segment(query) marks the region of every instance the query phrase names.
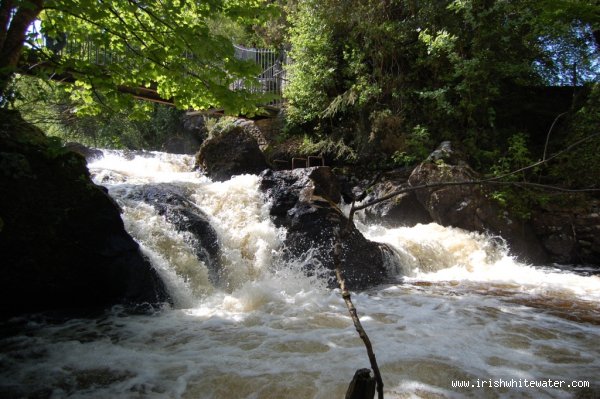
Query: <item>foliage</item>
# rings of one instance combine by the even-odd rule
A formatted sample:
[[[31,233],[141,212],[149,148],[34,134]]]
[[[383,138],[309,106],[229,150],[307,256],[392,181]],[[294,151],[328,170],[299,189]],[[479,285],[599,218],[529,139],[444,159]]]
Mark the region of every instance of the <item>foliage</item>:
[[[292,124],[299,124],[318,119],[322,110],[326,108],[328,101],[328,93],[334,85],[335,81],[334,74],[336,70],[336,57],[330,26],[323,23],[324,15],[327,11],[327,5],[318,0],[306,0],[298,3],[297,9],[290,17],[290,43],[292,47],[289,54],[295,61],[287,68],[289,82],[285,88],[285,95],[289,102],[289,107],[287,117]]]
[[[600,7],[583,1],[550,0],[542,1],[527,0],[518,2],[495,0],[416,1],[336,0],[306,0],[287,7],[291,52],[294,63],[289,69],[289,82],[285,94],[289,101],[288,122],[315,136],[329,136],[334,140],[342,140],[369,161],[376,143],[386,141],[386,136],[404,137],[393,151],[386,150],[380,155],[393,156],[399,163],[421,155],[406,147],[406,141],[415,129],[425,129],[429,136],[426,144],[431,146],[442,140],[452,140],[463,143],[477,167],[486,169],[494,164],[497,148],[505,146],[518,127],[502,119],[503,129],[498,128],[498,104],[518,88],[552,83],[563,80],[566,66],[578,60],[579,82],[594,78],[593,35],[600,27],[597,18]],[[383,127],[393,120],[400,121],[394,129]],[[516,108],[521,104],[505,102],[505,106]],[[564,3],[569,3],[568,11],[562,11]],[[375,136],[379,141],[369,140]]]
[[[585,140],[579,145],[563,155],[553,164],[549,172],[551,178],[562,183],[571,188],[600,188],[600,136],[598,128],[600,124],[600,84],[597,83],[588,88],[589,92],[585,101],[580,108],[569,117],[562,129],[563,133],[559,140],[553,147],[555,151],[566,148],[574,143]]]
[[[254,32],[252,25],[246,24],[241,24],[237,21],[220,15],[217,15],[207,20],[208,29],[214,34],[230,39],[235,44],[247,47],[265,47],[262,38]]]
[[[501,177],[503,181],[528,181],[531,172],[536,172],[536,170],[514,174],[510,173],[525,167],[533,163],[527,144],[527,135],[523,133],[517,133],[509,138],[505,155],[499,157],[496,163],[491,167],[492,175],[496,177]],[[492,193],[492,198],[498,202],[501,206],[510,207],[513,214],[520,218],[525,220],[530,217],[530,210],[540,197],[537,193],[509,186],[506,186],[501,189],[497,190]]]
[[[13,100],[13,107],[21,112],[24,118],[44,131],[47,135],[60,138],[64,141],[76,141],[92,147],[161,150],[168,137],[178,133],[181,128],[182,112],[172,107],[138,101],[134,102],[134,107],[125,110],[105,109],[97,115],[80,115],[76,111],[79,104],[75,102],[55,83],[25,76],[21,76],[14,82],[17,95]]]
[[[15,13],[9,24],[0,26],[0,51],[8,56],[0,62],[1,78],[0,97],[6,98],[6,82],[17,66],[21,50],[25,51],[24,58],[35,59],[37,67],[28,72],[60,74],[74,80],[76,89],[71,92],[85,105],[93,106],[100,91],[103,100],[123,107],[119,88],[153,87],[163,99],[173,98],[179,108],[205,109],[209,107],[221,107],[232,113],[242,112],[252,113],[259,98],[246,90],[231,91],[229,85],[240,80],[252,80],[257,72],[254,63],[236,59],[230,37],[224,37],[222,32],[211,30],[215,20],[232,21],[243,26],[259,23],[271,15],[273,8],[261,0],[218,0],[183,2],[178,0],[154,1],[102,0],[98,2],[86,0],[27,0],[18,2],[1,1],[0,16]],[[25,37],[25,30],[38,16],[41,20],[41,29],[46,40],[57,45],[66,40],[66,47],[54,46],[54,51],[41,46],[41,37],[33,33]],[[26,38],[30,45],[22,47]],[[21,35],[12,34],[21,30]]]
[[[356,161],[357,155],[354,149],[345,144],[342,140],[335,140],[329,137],[325,137],[315,140],[311,137],[305,136],[300,147],[300,152],[304,155],[316,155],[316,154],[331,158],[335,160]]]
[[[224,133],[228,132],[235,126],[236,118],[232,117],[225,116],[223,117],[205,117],[204,124],[209,138],[217,137]]]
[[[550,84],[573,84],[575,79],[579,82],[589,81],[587,82],[597,81],[600,67],[597,54],[600,49],[600,7],[592,1],[580,0],[541,0],[533,4],[534,12],[539,22],[535,25],[536,31],[546,49],[546,56],[537,61],[538,70]]]
[[[547,132],[547,145],[541,158],[535,158],[531,153],[526,135],[518,133],[509,138],[506,152],[498,158],[497,162],[491,169],[494,176],[501,176],[503,181],[528,182],[558,186],[567,189],[580,190],[600,188],[600,133],[598,129],[600,122],[600,87],[597,83],[588,86],[580,93],[571,110],[563,115],[566,119],[559,128]],[[558,195],[549,196],[540,192],[526,189],[508,186],[493,193],[494,198],[526,220],[530,215],[531,209],[549,202],[556,204],[572,203],[572,196]],[[552,162],[542,165],[540,162],[551,158]]]
[[[62,122],[68,132],[62,137],[67,140],[77,141],[90,146],[105,148],[141,149],[150,150],[162,150],[167,139],[177,134],[180,129],[182,112],[171,107],[152,103],[143,119],[138,116],[133,117],[130,113],[121,111],[112,113],[105,112],[94,116],[80,116],[74,115],[69,119]]]
[[[406,147],[395,151],[391,158],[394,166],[411,166],[421,161],[427,157],[431,144],[429,134],[425,127],[418,125],[416,125],[406,139]]]
[[[32,78],[25,76],[18,76],[12,80],[10,89],[13,95],[10,99],[10,107],[18,110],[26,121],[38,127],[49,136],[64,136],[67,132],[61,124],[61,111],[58,106],[69,101],[68,96],[62,91],[57,88],[57,84],[50,81]]]
[[[512,171],[518,170],[533,163],[527,144],[527,136],[523,133],[516,133],[508,139],[508,147],[505,155],[498,158],[497,163],[490,168],[494,176],[503,176],[508,174]],[[513,180],[519,179],[523,181],[529,180],[523,171],[521,174],[517,175],[512,174],[506,177]]]

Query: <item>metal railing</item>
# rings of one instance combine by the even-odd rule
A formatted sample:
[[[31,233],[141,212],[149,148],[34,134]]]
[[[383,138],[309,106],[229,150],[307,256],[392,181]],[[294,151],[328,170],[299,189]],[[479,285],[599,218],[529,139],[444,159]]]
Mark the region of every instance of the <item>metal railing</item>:
[[[285,66],[287,57],[284,51],[259,48],[250,48],[234,45],[234,52],[236,59],[252,61],[259,65],[262,72],[256,77],[256,81],[248,81],[241,79],[230,85],[230,90],[239,90],[244,89],[255,93],[272,94],[277,98],[264,105],[276,106],[281,105],[283,89],[286,81],[285,76]],[[97,44],[90,40],[86,41],[69,41],[66,34],[57,39],[39,35],[38,44],[50,50],[57,56],[69,56],[90,63],[98,65],[106,65],[124,63],[128,62],[122,54],[117,54],[105,46]],[[193,59],[195,55],[186,51],[182,56],[188,59]]]
[[[241,80],[235,82],[231,88],[234,90],[244,88],[254,92],[277,95],[279,98],[271,102],[267,105],[280,105],[284,86],[286,81],[284,65],[286,64],[286,56],[285,52],[258,48],[248,48],[237,45],[234,45],[235,53],[235,57],[242,60],[252,61],[259,65],[262,71],[257,77],[258,84],[250,84]]]

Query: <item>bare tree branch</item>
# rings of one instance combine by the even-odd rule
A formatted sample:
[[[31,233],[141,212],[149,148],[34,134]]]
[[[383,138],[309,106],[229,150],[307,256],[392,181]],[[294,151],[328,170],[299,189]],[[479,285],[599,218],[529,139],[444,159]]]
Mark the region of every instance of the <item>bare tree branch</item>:
[[[383,387],[384,385],[371,342],[359,319],[356,309],[351,299],[351,295],[345,284],[345,281],[341,269],[341,260],[342,240],[348,235],[349,229],[338,230],[337,228],[335,232],[336,241],[334,247],[333,256],[334,260],[336,277],[342,293],[342,297],[347,307],[355,328],[364,344],[367,351],[368,356],[374,375],[377,386],[378,398],[380,399],[384,399]]]
[[[577,146],[595,137],[600,136],[600,131],[581,139],[549,157],[524,167],[507,173],[502,175],[489,178],[470,180],[456,181],[452,182],[448,181],[429,183],[416,186],[408,186],[378,198],[374,199],[363,204],[357,205],[353,202],[349,213],[349,225],[353,224],[353,219],[355,212],[362,210],[402,194],[414,191],[439,187],[463,185],[501,185],[523,187],[532,187],[545,190],[574,193],[589,192],[600,192],[600,188],[570,189],[557,186],[537,183],[525,182],[519,182],[502,180],[519,173],[545,164],[563,154],[568,152]]]
[[[546,137],[546,140],[543,153],[542,160],[546,160],[547,148],[549,143],[550,135],[554,127],[557,122],[562,116],[567,114],[570,111],[565,111],[557,116],[554,120],[550,127]]]

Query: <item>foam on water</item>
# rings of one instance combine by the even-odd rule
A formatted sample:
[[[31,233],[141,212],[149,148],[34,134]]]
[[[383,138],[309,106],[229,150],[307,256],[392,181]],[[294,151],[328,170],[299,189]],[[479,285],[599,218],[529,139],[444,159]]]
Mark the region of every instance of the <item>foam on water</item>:
[[[112,176],[99,169],[102,160],[93,163],[95,177],[109,185],[177,181],[186,186],[198,207],[208,214],[219,236],[227,284],[217,288],[210,286],[205,265],[195,259],[188,235],[177,231],[149,205],[122,202],[127,229],[136,238],[175,296],[176,308],[165,308],[152,315],[132,315],[117,307],[100,317],[53,322],[40,316],[16,319],[0,326],[0,397],[105,398],[314,398],[325,399],[342,397],[356,369],[370,366],[363,345],[357,335],[338,290],[330,290],[318,273],[307,276],[302,271],[302,261],[283,262],[279,253],[284,232],[274,227],[259,192],[257,176],[241,176],[219,184],[164,164],[181,165],[183,157],[156,155],[161,161],[135,172],[136,157],[109,164]],[[451,380],[524,379],[588,380],[594,385],[600,365],[600,304],[598,279],[547,268],[538,268],[513,261],[499,240],[433,224],[402,229],[359,226],[369,238],[391,244],[403,260],[399,282],[352,295],[362,321],[371,339],[384,378],[386,398],[536,397],[565,398],[573,396],[573,389],[455,389]]]
[[[40,389],[52,389],[55,397],[74,396],[84,398],[106,397],[189,398],[322,398],[343,397],[348,382],[356,368],[368,367],[368,361],[338,292],[304,283],[298,288],[286,277],[247,285],[231,293],[217,292],[196,308],[164,311],[154,316],[133,316],[120,313],[119,309],[98,320],[72,320],[61,325],[44,324],[27,326],[21,335],[1,342],[4,371],[1,385],[24,384],[30,392]],[[573,391],[565,390],[540,391],[522,388],[502,392],[472,389],[462,392],[450,388],[451,381],[457,379],[472,380],[493,378],[585,380],[594,381],[600,362],[596,343],[600,336],[598,327],[584,323],[575,323],[529,307],[513,305],[498,298],[467,293],[449,295],[441,291],[416,290],[411,286],[393,285],[370,293],[355,294],[354,300],[374,346],[386,385],[386,397],[460,397],[464,394],[474,397],[518,396],[547,397],[570,397]]]
[[[394,247],[400,257],[403,267],[401,271],[407,281],[423,281],[442,282],[446,281],[481,282],[507,284],[533,294],[549,293],[575,295],[583,299],[600,300],[600,276],[582,276],[553,267],[536,267],[518,262],[509,252],[504,243],[497,238],[431,223],[426,225],[420,224],[414,227],[386,228],[379,226],[358,225],[366,237],[375,241],[388,243]]]
[[[222,261],[228,283],[232,287],[238,287],[246,281],[255,279],[272,265],[284,238],[285,231],[274,226],[269,217],[269,209],[263,200],[258,188],[259,177],[254,175],[242,175],[225,182],[206,183],[199,185],[194,192],[193,198],[200,208],[209,214],[213,221],[212,225],[218,234],[222,248]]]
[[[190,307],[194,302],[193,297],[201,298],[213,288],[209,285],[206,265],[196,259],[192,246],[194,241],[189,234],[179,232],[150,206],[143,203],[124,199],[131,184],[143,184],[175,182],[193,193],[191,197],[198,207],[208,215],[212,226],[219,237],[221,277],[225,286],[231,290],[259,277],[275,263],[285,233],[284,229],[277,229],[270,220],[268,206],[263,200],[258,188],[258,176],[242,175],[225,182],[214,182],[193,172],[189,172],[193,166],[193,158],[189,156],[158,153],[147,153],[126,157],[120,152],[111,151],[89,165],[97,183],[107,185],[124,210],[123,217],[127,229],[140,244],[167,284],[177,307]]]
[[[88,167],[94,176],[95,181],[100,184],[108,184],[126,181],[131,183],[186,181],[196,181],[202,178],[200,174],[192,171],[195,159],[191,156],[171,154],[156,152],[137,152],[131,153],[113,150],[103,150],[104,156],[96,159],[89,163]]]
[[[157,214],[156,210],[149,204],[131,202],[133,203],[121,203],[123,219],[127,230],[137,241],[140,245],[143,253],[148,257],[167,287],[176,307],[192,307],[198,300],[214,290],[209,280],[208,270],[205,264],[197,258],[195,250],[192,246],[195,242],[195,238],[186,232],[179,232],[163,217]]]

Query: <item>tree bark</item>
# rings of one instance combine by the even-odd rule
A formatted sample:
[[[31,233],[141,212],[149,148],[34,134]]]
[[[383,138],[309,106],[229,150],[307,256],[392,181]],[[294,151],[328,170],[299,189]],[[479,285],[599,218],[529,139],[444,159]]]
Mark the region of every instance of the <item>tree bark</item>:
[[[28,27],[33,23],[43,8],[44,4],[44,0],[31,0],[22,4],[16,9],[12,0],[1,0],[0,7],[0,16],[2,25],[0,27],[0,96],[4,96],[6,88],[10,79],[14,73],[19,62],[22,52]],[[10,17],[14,11],[12,19]]]
[[[0,45],[3,45],[5,39],[9,24],[11,15],[11,11],[13,10],[14,6],[13,0],[0,0]]]

